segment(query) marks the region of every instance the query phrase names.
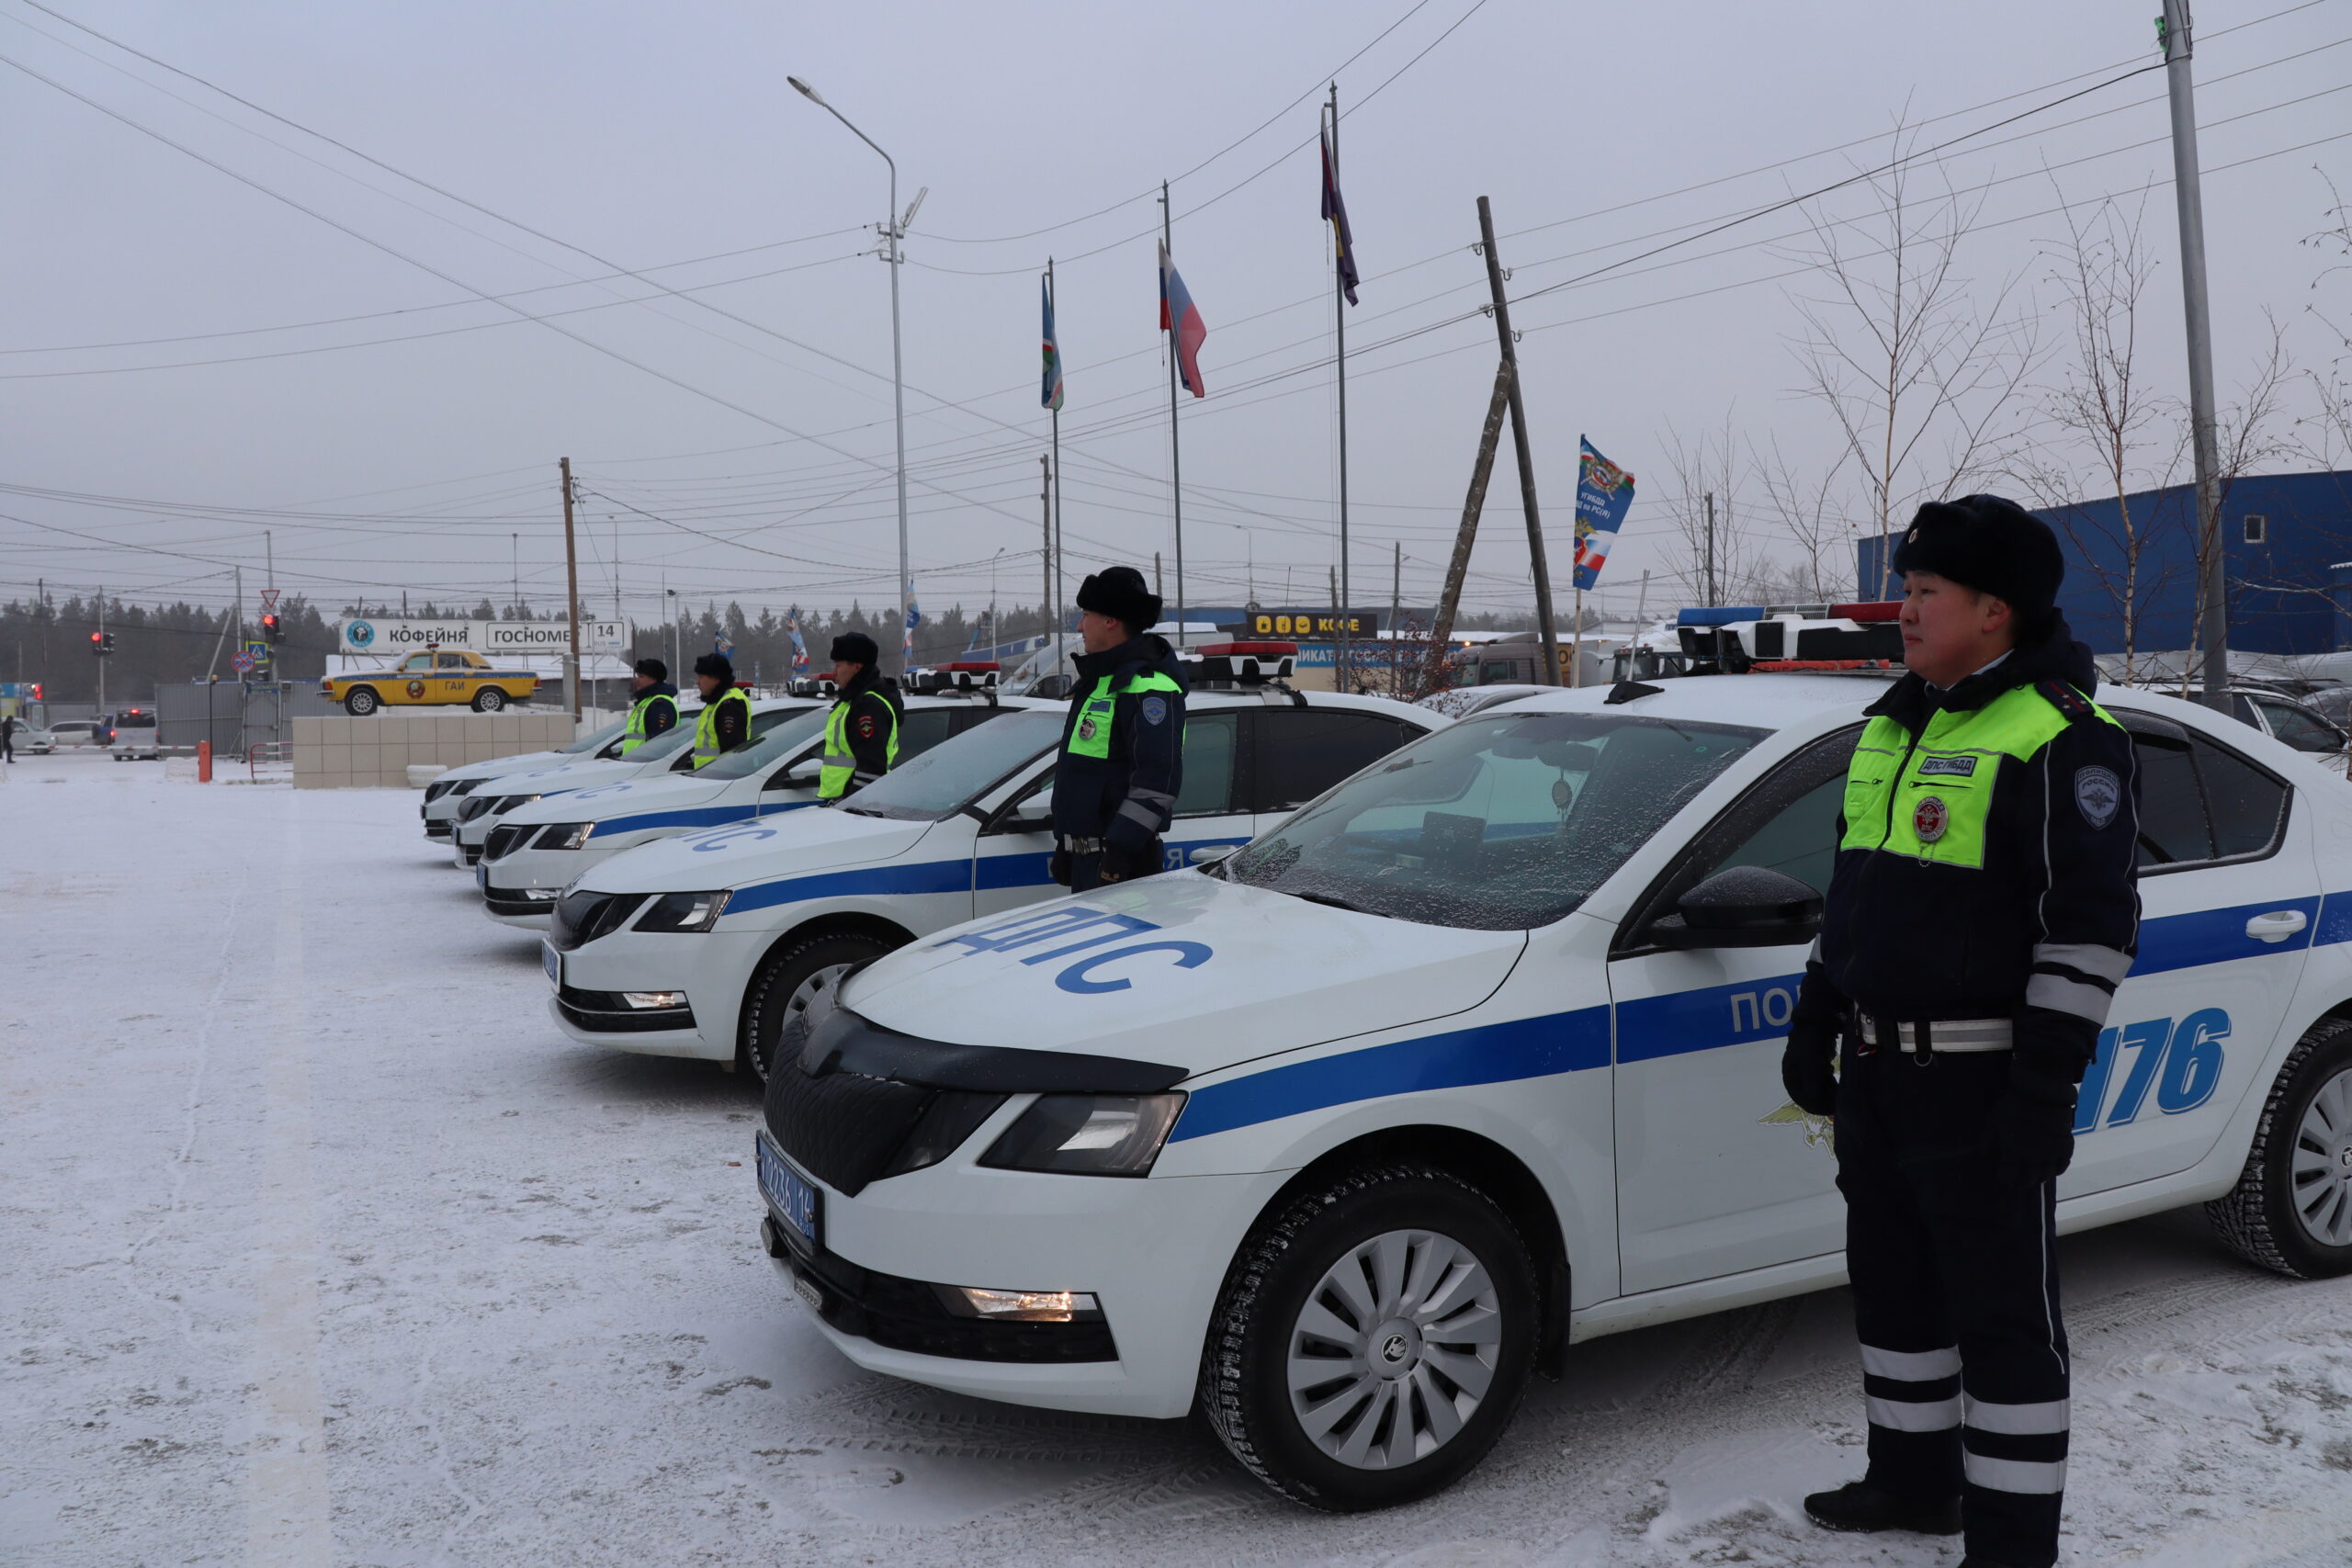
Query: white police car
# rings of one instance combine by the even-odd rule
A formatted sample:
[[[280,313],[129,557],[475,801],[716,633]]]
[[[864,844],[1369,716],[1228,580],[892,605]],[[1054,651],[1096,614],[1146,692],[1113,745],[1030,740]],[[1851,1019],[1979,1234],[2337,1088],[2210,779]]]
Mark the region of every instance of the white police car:
[[[1288,1495],[1336,1509],[1397,1504],[1450,1483],[1498,1438],[1528,1378],[1571,1341],[1835,1284],[1844,1277],[1833,1157],[1780,1087],[1781,1045],[1831,864],[1846,763],[1881,677],[1746,673],[1530,696],[1446,727],[1288,818],[1218,864],[983,917],[899,948],[820,998],[771,1074],[757,1149],[764,1243],[842,1352],[863,1367],[973,1394],[1053,1408],[1174,1418],[1199,1405],[1244,1464]],[[2060,1186],[2060,1225],[2077,1229],[2205,1200],[2228,1240],[2267,1267],[2306,1276],[2352,1269],[2352,806],[2339,780],[2263,734],[2154,693],[2100,692],[2136,741],[2144,798],[2140,949],[2083,1088],[2075,1161]],[[716,886],[681,840],[632,896]],[[684,930],[715,895],[655,897],[657,916]],[[573,984],[611,986],[583,951],[565,955]]]
[[[555,1018],[574,1039],[633,1051],[749,1064],[764,1074],[788,1022],[851,966],[975,915],[1012,910],[1059,893],[1050,879],[1049,791],[1067,705],[1035,704],[944,744],[862,791],[843,807],[684,834],[626,852],[592,870],[558,903],[546,953]],[[1213,669],[1188,695],[1183,784],[1165,841],[1168,864],[1182,867],[1229,850],[1315,794],[1443,723],[1441,717],[1386,699],[1294,693],[1275,685],[1216,685]]]
[[[662,773],[552,794],[494,818],[476,874],[489,917],[502,924],[545,931],[555,897],[592,867],[631,847],[700,829],[763,818],[819,804],[817,769],[831,708],[819,706],[798,713],[750,745],[693,772]],[[958,734],[1006,713],[1045,705],[996,701],[991,683],[956,689],[937,686],[904,697],[899,756],[902,764]]]
[[[420,811],[425,835],[434,839],[448,839],[463,799],[496,778],[563,765],[580,760],[610,760],[618,757],[628,721],[624,717],[580,738],[564,748],[524,753],[449,768],[427,785]]]
[[[682,712],[678,725],[624,756],[589,755],[551,766],[506,774],[466,795],[457,807],[451,837],[454,863],[470,869],[481,861],[491,829],[510,811],[553,794],[690,771],[695,721],[700,707]],[[755,740],[781,723],[830,705],[807,698],[761,699],[752,703],[751,735]]]

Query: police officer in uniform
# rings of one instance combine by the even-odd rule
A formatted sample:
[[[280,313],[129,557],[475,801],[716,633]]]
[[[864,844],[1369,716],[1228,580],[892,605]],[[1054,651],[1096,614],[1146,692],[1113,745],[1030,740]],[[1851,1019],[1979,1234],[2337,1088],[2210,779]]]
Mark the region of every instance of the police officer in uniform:
[[[751,704],[745,694],[736,684],[730,660],[716,652],[699,656],[693,670],[705,704],[698,714],[691,759],[693,768],[698,770],[726,752],[745,745],[751,735]]]
[[[657,657],[637,660],[632,678],[633,697],[619,753],[625,757],[651,739],[674,728],[679,716],[675,687],[669,683],[667,664]]]
[[[853,632],[838,636],[831,646],[837,696],[827,723],[820,777],[820,797],[827,804],[835,804],[878,779],[896,764],[902,705],[896,683],[878,673],[878,647],[869,636]]]
[[[1896,547],[1906,674],[1873,705],[1850,765],[1824,922],[1792,1016],[1782,1074],[1792,1100],[1810,1113],[1833,1116],[1869,1424],[1866,1475],[1804,1502],[1815,1521],[1838,1530],[1966,1533],[1964,1568],[2048,1568],[2056,1559],[2068,1436],[2069,1369],[2054,1261],[2054,1184],[2072,1156],[2076,1092],[2116,989],[2136,953],[2137,779],[2129,735],[2096,702],[2093,660],[2053,608],[2064,562],[2051,529],[2006,499],[1977,495],[1922,506]]]
[[[1083,652],[1073,660],[1077,673],[1053,784],[1052,822],[1057,846],[1048,864],[1053,880],[1078,892],[1154,874],[1161,869],[1162,839],[1182,785],[1185,680],[1168,642],[1148,630],[1159,619],[1161,603],[1133,567],[1114,566],[1084,579],[1077,595]]]

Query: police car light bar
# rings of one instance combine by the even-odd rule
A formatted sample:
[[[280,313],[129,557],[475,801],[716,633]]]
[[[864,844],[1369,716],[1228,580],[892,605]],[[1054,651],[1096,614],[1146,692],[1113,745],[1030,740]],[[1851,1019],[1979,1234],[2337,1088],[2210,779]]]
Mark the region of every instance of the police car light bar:
[[[936,667],[942,672],[969,671],[974,672],[1000,672],[1001,669],[1001,661],[991,660],[961,660],[944,663]]]
[[[1891,668],[1904,658],[1897,602],[1782,607],[1688,607],[1678,615],[1676,631],[1684,659],[1729,672]]]
[[[1295,656],[1298,650],[1295,642],[1255,640],[1204,644],[1192,650],[1204,657],[1224,657],[1245,656],[1273,657]]]
[[[1294,674],[1296,643],[1272,641],[1230,641],[1199,646],[1179,655],[1192,684],[1205,687],[1266,683],[1286,680]]]

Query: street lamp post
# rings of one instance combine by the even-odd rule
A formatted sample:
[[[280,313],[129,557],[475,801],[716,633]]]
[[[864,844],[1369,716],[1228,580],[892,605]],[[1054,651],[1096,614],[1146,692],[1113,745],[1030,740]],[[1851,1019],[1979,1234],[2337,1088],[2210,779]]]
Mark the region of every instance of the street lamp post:
[[[890,269],[899,559],[902,643],[911,606],[911,582],[909,540],[899,272],[903,261],[899,243],[924,194],[921,191],[901,218],[896,204],[896,161],[807,83],[797,76],[786,76],[790,85],[814,104],[823,107],[886,161],[889,175],[889,220],[880,227],[888,247],[885,258]],[[899,673],[904,674],[903,655]]]

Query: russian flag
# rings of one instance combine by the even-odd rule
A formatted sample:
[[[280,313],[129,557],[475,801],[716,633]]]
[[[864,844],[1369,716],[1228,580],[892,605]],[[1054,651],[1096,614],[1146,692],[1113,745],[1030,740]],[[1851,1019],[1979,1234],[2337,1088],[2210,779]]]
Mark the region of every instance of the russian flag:
[[[1163,241],[1159,249],[1160,311],[1159,327],[1170,333],[1183,386],[1197,398],[1206,395],[1196,357],[1207,333],[1204,322],[1177,271]]]

